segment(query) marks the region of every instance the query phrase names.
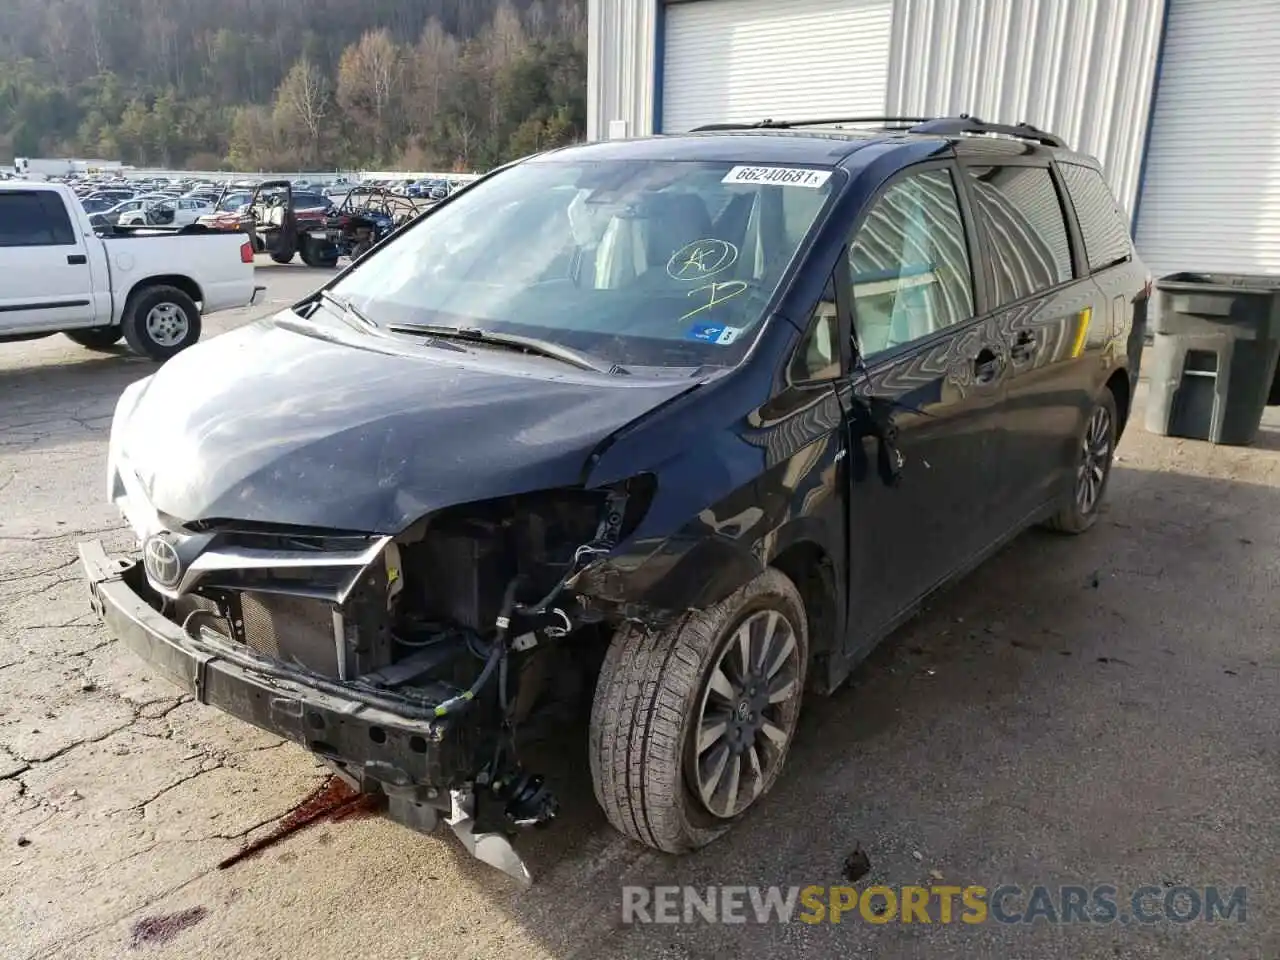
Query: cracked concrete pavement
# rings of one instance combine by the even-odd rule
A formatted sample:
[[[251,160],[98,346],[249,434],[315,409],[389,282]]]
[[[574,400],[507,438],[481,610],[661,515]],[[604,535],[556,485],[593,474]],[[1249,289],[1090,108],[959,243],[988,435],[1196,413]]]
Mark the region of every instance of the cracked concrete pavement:
[[[667,858],[617,838],[596,809],[582,758],[586,737],[573,729],[547,769],[562,785],[563,821],[524,840],[538,885],[523,891],[467,856],[450,836],[420,837],[378,818],[319,824],[225,871],[217,863],[262,835],[324,780],[324,771],[302,750],[194,703],[111,641],[88,610],[74,545],[91,536],[120,551],[132,545],[102,490],[107,428],[118,392],[152,367],[129,356],[92,354],[60,338],[0,346],[0,721],[0,958],[33,960],[151,957],[688,958],[807,956],[1280,957],[1280,720],[1277,588],[1280,584],[1280,418],[1271,410],[1260,444],[1245,451],[1146,435],[1138,412],[1122,445],[1104,519],[1083,539],[1026,534],[891,638],[835,697],[809,702],[786,778],[760,810],[725,839],[691,858]],[[1144,926],[873,925],[623,925],[620,910],[622,884],[841,884],[843,859],[858,846],[871,858],[870,883],[1087,884],[1248,887],[1247,921]],[[304,268],[263,266],[264,306],[208,318],[209,337],[300,296],[318,279]]]

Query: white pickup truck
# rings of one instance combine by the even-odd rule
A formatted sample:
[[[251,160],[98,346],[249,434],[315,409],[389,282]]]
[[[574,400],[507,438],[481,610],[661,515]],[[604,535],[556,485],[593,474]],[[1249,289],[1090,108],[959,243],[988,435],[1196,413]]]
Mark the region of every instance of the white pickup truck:
[[[0,341],[32,339],[61,332],[88,349],[107,350],[123,337],[133,351],[161,362],[199,340],[202,314],[252,304],[261,289],[254,284],[253,248],[243,234],[144,231],[97,235],[76,195],[61,183],[0,182]]]

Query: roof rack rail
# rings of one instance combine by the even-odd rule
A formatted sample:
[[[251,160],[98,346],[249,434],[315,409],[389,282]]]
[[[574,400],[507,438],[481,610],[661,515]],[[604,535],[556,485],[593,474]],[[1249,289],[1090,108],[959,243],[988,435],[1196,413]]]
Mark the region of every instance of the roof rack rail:
[[[843,124],[880,124],[900,127],[911,133],[930,134],[944,136],[998,134],[1038,142],[1048,146],[1067,149],[1068,145],[1064,139],[1025,122],[1014,125],[989,123],[967,114],[956,117],[935,118],[915,117],[850,117],[785,120],[766,119],[753,122],[732,122],[707,124],[695,128],[689,132],[702,132],[765,129],[786,129]]]
[[[930,118],[916,117],[839,117],[796,120],[778,120],[768,119],[746,123],[716,123],[704,125],[695,128],[689,132],[701,132],[760,129],[785,129],[840,124],[892,124],[906,126],[929,122]]]
[[[967,114],[962,114],[955,118],[941,118],[925,121],[911,128],[910,132],[916,133],[942,135],[970,135],[998,134],[1037,142],[1051,147],[1068,148],[1066,141],[1057,135],[1041,130],[1026,122],[1011,125],[988,123]]]

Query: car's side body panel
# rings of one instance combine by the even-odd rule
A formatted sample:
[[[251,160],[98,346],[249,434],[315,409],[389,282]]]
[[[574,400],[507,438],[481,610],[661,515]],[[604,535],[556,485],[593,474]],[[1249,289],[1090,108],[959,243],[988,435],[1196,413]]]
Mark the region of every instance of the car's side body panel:
[[[816,232],[802,272],[793,278],[778,310],[794,331],[774,318],[757,351],[773,360],[774,381],[765,395],[755,362],[613,438],[589,474],[591,484],[627,476],[659,449],[682,449],[681,455],[656,467],[660,488],[641,534],[609,560],[596,563],[578,582],[585,591],[644,610],[672,612],[713,604],[752,578],[789,547],[807,542],[837,570],[839,620],[825,685],[832,686],[931,593],[966,572],[1059,502],[1072,475],[1075,436],[1091,402],[1114,372],[1136,364],[1125,321],[1112,321],[1113,304],[1080,260],[1078,226],[1064,200],[1064,222],[1070,233],[1076,273],[1069,283],[1008,306],[994,304],[986,240],[978,235],[963,163],[1019,162],[1051,169],[1050,150],[999,140],[958,151],[941,140],[863,144],[843,160],[851,179]],[[851,229],[879,193],[905,172],[939,166],[953,171],[961,198],[974,272],[974,319],[856,368],[829,384],[789,385],[782,374],[824,284],[844,256]],[[895,432],[903,477],[900,487],[883,482],[877,421],[887,418]],[[1133,315],[1140,263],[1109,270],[1108,290],[1129,293],[1126,310]],[[998,352],[1001,374],[989,386],[974,383],[972,361],[984,348]],[[745,408],[753,411],[724,446],[714,411]],[[856,321],[843,294],[840,315],[847,331]],[[743,456],[741,443],[756,444],[764,456]],[[719,144],[707,144],[701,152],[719,156]],[[1025,354],[1028,334],[1037,348]]]

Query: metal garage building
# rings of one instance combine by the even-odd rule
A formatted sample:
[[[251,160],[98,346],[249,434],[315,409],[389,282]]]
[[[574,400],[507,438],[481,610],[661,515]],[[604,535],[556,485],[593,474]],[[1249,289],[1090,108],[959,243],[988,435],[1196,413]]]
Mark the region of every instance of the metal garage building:
[[[995,122],[1028,122],[1063,135],[1073,147],[1099,157],[1122,203],[1132,212],[1139,249],[1157,276],[1184,269],[1280,273],[1280,0],[589,0],[589,132],[593,139],[685,131],[701,123],[841,115],[953,115],[966,112]]]

